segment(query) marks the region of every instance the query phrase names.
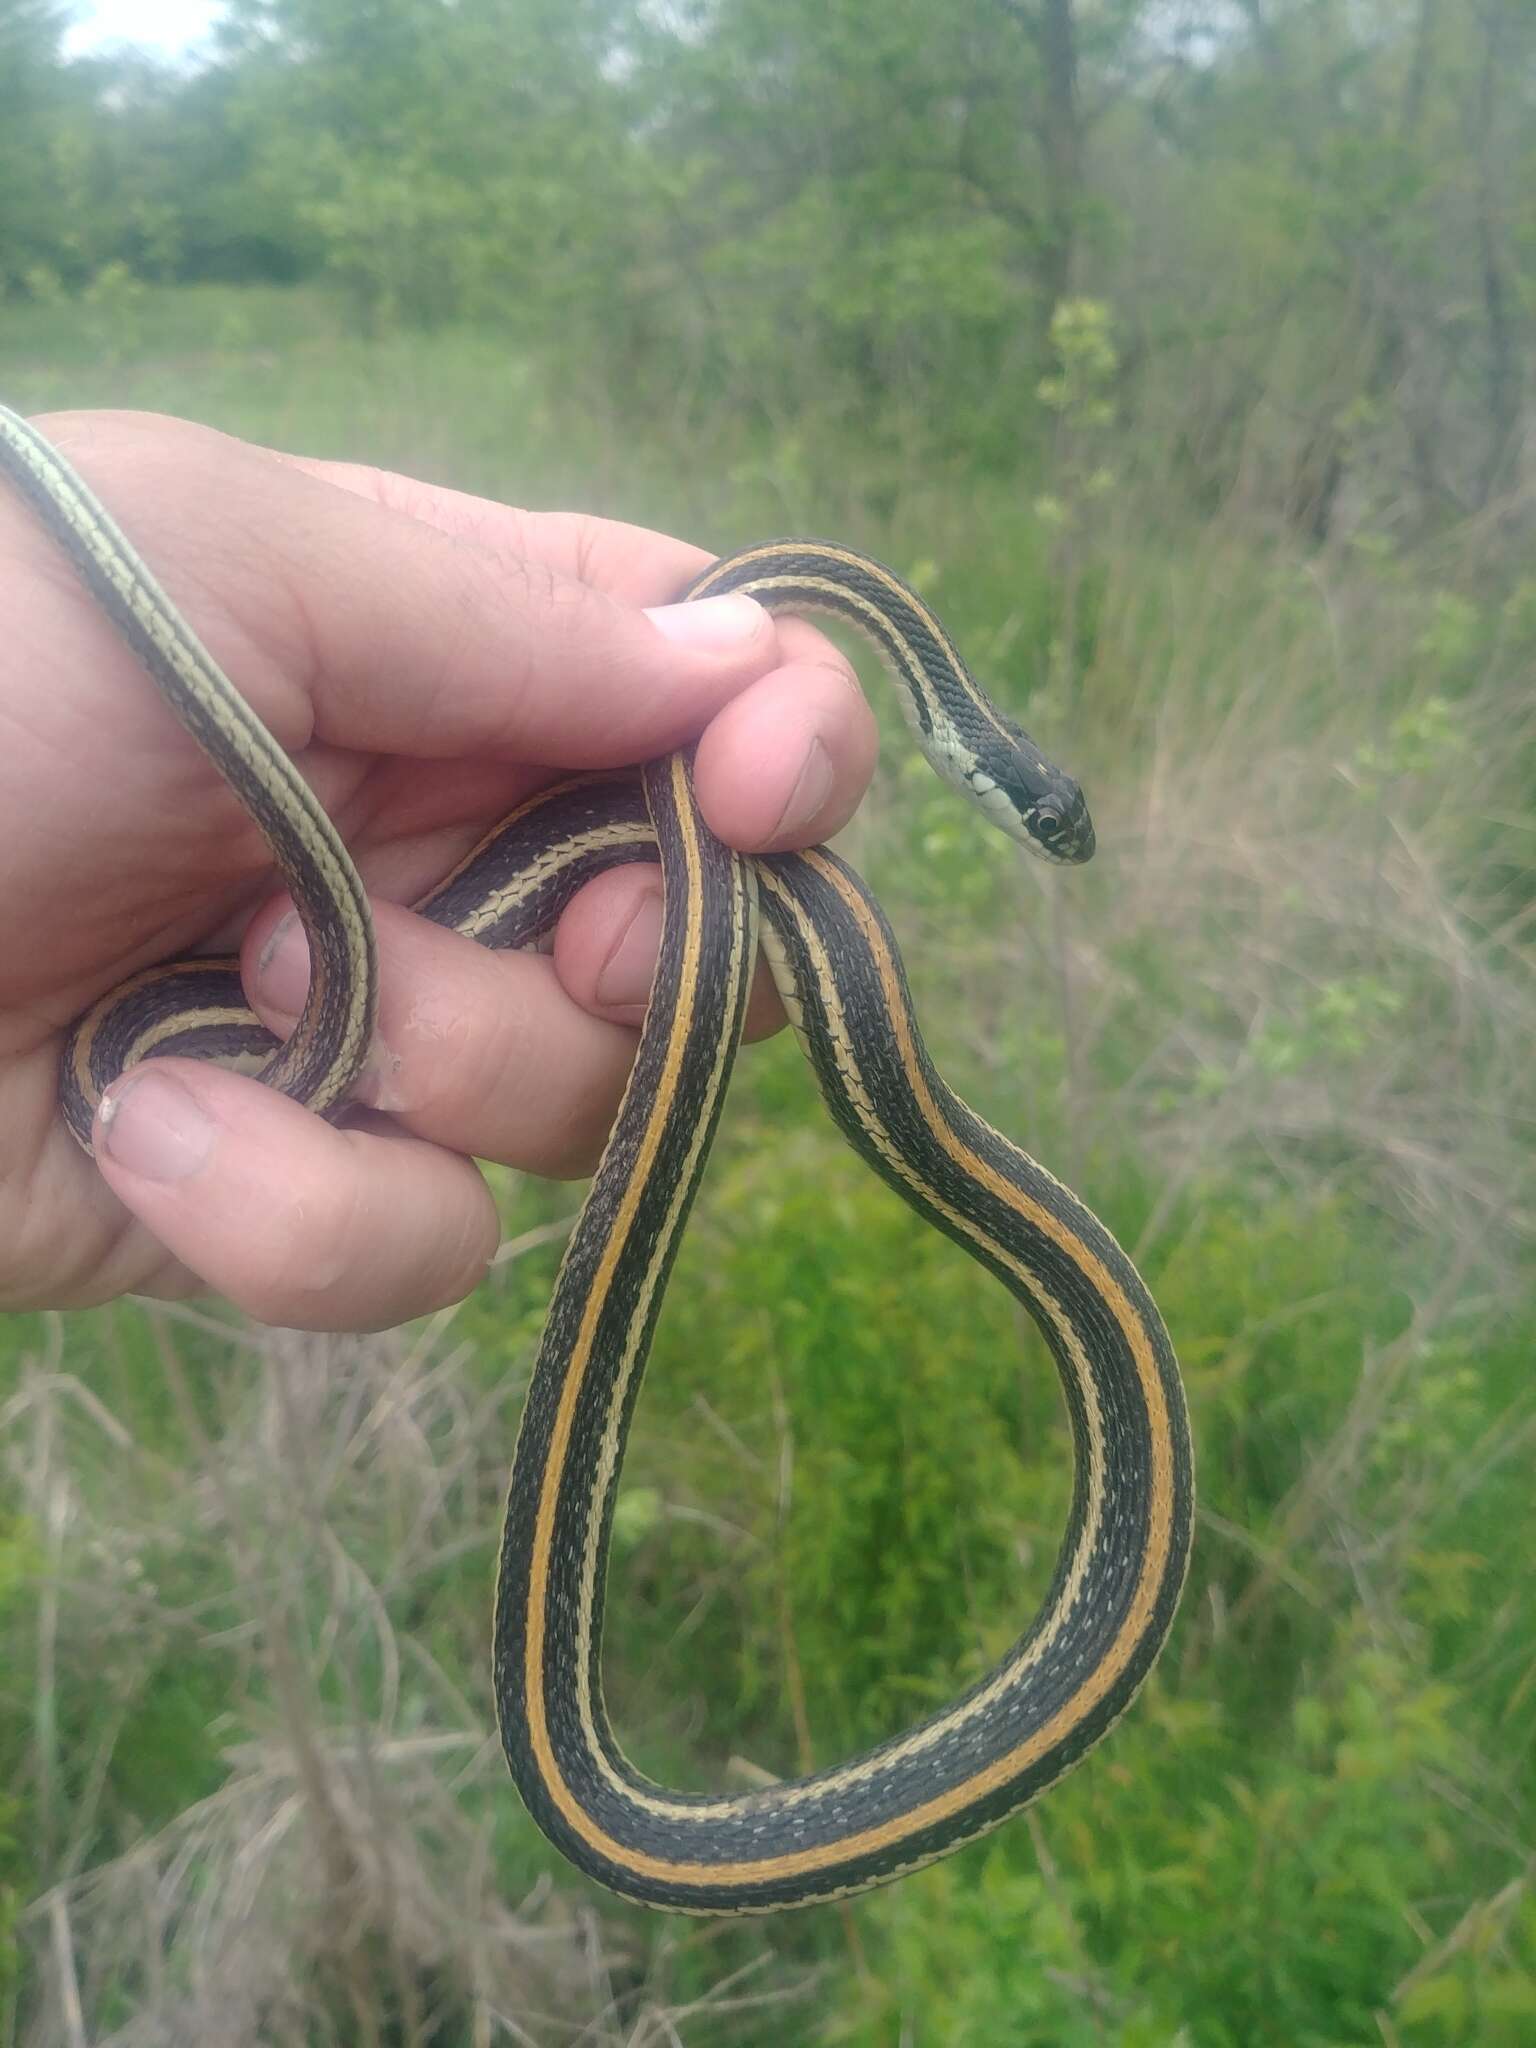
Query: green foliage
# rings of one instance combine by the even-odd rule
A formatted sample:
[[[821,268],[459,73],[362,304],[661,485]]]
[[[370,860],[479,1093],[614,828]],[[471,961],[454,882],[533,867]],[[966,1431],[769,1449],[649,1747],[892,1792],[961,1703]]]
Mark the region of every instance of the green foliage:
[[[1109,426],[1113,411],[1106,395],[1119,363],[1110,332],[1109,309],[1090,299],[1060,302],[1052,317],[1049,339],[1059,367],[1037,385],[1039,396],[1061,419],[1085,430]]]
[[[571,503],[725,545],[803,525],[869,544],[928,592],[989,687],[1082,774],[1101,826],[1094,866],[1048,889],[911,761],[892,707],[875,810],[849,836],[900,932],[935,1055],[976,1106],[1078,1186],[1142,1263],[1176,1338],[1193,1399],[1203,1517],[1188,1597],[1168,1657],[1114,1739],[1028,1819],[872,1899],[778,1923],[693,1930],[628,1914],[577,1888],[505,1790],[487,1701],[487,1603],[508,1450],[573,1191],[496,1180],[513,1259],[457,1315],[401,1337],[320,1347],[127,1307],[0,1330],[0,2007],[28,2040],[76,2039],[57,1965],[68,1954],[92,2040],[251,1994],[251,2040],[492,2040],[504,2014],[527,2040],[1156,2048],[1518,2048],[1536,2028],[1536,1595],[1530,1578],[1532,985],[1535,588],[1513,485],[1536,299],[1530,7],[1276,1],[1180,48],[1176,23],[1142,7],[804,0],[237,0],[207,69],[60,60],[61,19],[41,0],[0,0],[0,369],[10,403],[163,406],[276,446],[336,449],[522,502]],[[689,1787],[759,1782],[895,1731],[980,1673],[1027,1621],[1050,1573],[1068,1494],[1065,1427],[1047,1357],[1011,1303],[874,1184],[828,1129],[791,1044],[751,1055],[668,1302],[617,1515],[607,1660],[616,1721],[642,1764]]]
[[[1384,743],[1368,742],[1357,750],[1354,764],[1362,792],[1377,793],[1383,783],[1443,770],[1446,756],[1464,750],[1467,744],[1451,703],[1442,696],[1432,695],[1396,715],[1389,724]],[[1437,615],[1436,628],[1443,622]]]
[[[1197,38],[1199,61],[1178,64],[1135,0],[1097,7],[753,0],[668,10],[637,0],[386,0],[245,0],[228,10],[213,63],[182,77],[128,56],[61,65],[58,16],[39,0],[13,0],[0,18],[0,297],[77,292],[113,263],[148,281],[330,279],[374,328],[492,319],[586,399],[606,387],[670,407],[732,407],[782,432],[809,410],[892,455],[961,455],[979,471],[1002,474],[1051,444],[1064,405],[1081,431],[1134,400],[1142,446],[1212,510],[1238,492],[1323,539],[1336,523],[1423,532],[1510,484],[1535,302],[1535,245],[1515,199],[1529,166],[1529,13],[1509,0],[1426,9],[1286,4]],[[1047,519],[1074,518],[1121,470],[1070,445],[1038,494]],[[1083,352],[1102,306],[1117,307],[1118,342],[1091,368]]]

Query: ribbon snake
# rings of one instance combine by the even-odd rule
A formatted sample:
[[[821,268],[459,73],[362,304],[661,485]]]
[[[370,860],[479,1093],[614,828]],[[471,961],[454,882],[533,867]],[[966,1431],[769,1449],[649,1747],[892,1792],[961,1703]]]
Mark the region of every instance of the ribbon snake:
[[[849,1894],[931,1861],[998,1824],[1064,1775],[1128,1708],[1170,1630],[1188,1559],[1193,1497],[1191,1450],[1178,1368],[1158,1310],[1124,1252],[1074,1195],[955,1096],[924,1051],[892,933],[862,880],[831,850],[743,858],[713,838],[695,805],[687,751],[628,775],[582,775],[534,794],[418,907],[422,915],[493,947],[534,945],[585,881],[613,863],[660,857],[665,898],[659,967],[626,1094],[558,1275],[514,1453],[494,1613],[494,1687],[506,1757],[532,1817],[581,1870],[631,1899],[696,1913],[766,1911]],[[1072,1503],[1054,1577],[1038,1615],[992,1671],[940,1712],[849,1762],[738,1796],[673,1795],[637,1772],[618,1746],[604,1707],[600,1670],[607,1552],[624,1448],[663,1291],[726,1095],[759,939],[832,1118],[874,1172],[1013,1293],[1037,1324],[1061,1377],[1076,1463]],[[369,1046],[377,999],[369,901],[343,842],[297,769],[201,645],[110,515],[49,441],[0,407],[0,469],[51,530],[165,699],[262,830],[310,938],[312,985],[298,1028],[278,1046],[246,1006],[235,961],[196,958],[145,971],[102,999],[74,1028],[61,1067],[63,1115],[87,1149],[100,1092],[122,1068],[153,1054],[201,1054],[244,1066],[318,1112],[339,1115]],[[683,596],[745,591],[772,611],[825,613],[859,630],[890,670],[917,744],[937,772],[1013,839],[1058,864],[1086,860],[1095,842],[1081,792],[986,698],[928,605],[891,572],[845,547],[793,539],[749,548],[704,570]]]

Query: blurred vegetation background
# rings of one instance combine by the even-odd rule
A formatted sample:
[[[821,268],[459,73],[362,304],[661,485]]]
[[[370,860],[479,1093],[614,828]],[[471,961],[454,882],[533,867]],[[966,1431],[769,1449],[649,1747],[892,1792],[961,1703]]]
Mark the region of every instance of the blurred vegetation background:
[[[0,0],[0,387],[13,405],[161,407],[278,445],[375,461],[524,503],[581,505],[727,546],[797,528],[863,543],[923,586],[993,689],[1089,787],[1102,851],[1083,874],[1052,878],[967,819],[892,731],[875,798],[847,837],[901,931],[935,1052],[962,1092],[1077,1187],[1136,1255],[1163,1307],[1191,1385],[1203,1499],[1196,1564],[1177,1633],[1146,1696],[1104,1749],[1026,1819],[885,1893],[769,1923],[695,1923],[628,1912],[571,1876],[521,1816],[492,1735],[487,1620],[496,1529],[522,1388],[574,1191],[498,1178],[508,1242],[493,1280],[462,1308],[386,1338],[317,1341],[188,1306],[13,1318],[0,1329],[0,2009],[12,2040],[42,2044],[850,2044],[850,2048],[1511,2047],[1536,2040],[1536,1590],[1532,1575],[1536,731],[1531,346],[1536,317],[1536,7],[1505,0],[231,0],[205,62],[169,68],[128,52],[65,62],[52,0]],[[741,1784],[840,1756],[949,1696],[1018,1632],[1047,1581],[1069,1485],[1059,1395],[1029,1330],[845,1154],[786,1042],[749,1057],[670,1298],[621,1501],[607,1664],[617,1720],[640,1763],[678,1784]]]

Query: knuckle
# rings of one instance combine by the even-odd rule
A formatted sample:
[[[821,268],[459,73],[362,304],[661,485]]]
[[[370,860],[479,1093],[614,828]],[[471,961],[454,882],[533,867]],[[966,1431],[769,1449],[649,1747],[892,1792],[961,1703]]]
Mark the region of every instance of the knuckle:
[[[478,1286],[494,1261],[500,1237],[498,1217],[488,1195],[479,1200],[465,1204],[456,1226],[448,1230],[441,1239],[433,1271],[426,1279],[425,1291],[429,1297],[418,1312],[428,1312],[460,1300]]]
[[[227,438],[213,431],[172,417],[147,412],[96,410],[50,414],[37,422],[39,428],[105,491],[141,490],[148,485],[175,482],[192,452],[205,457]]]
[[[521,1133],[515,1148],[518,1157],[506,1162],[540,1177],[555,1180],[572,1180],[590,1177],[600,1161],[618,1109],[621,1089],[588,1092],[562,1117]]]
[[[582,1178],[591,1172],[601,1154],[624,1087],[632,1053],[630,1037],[584,1014],[572,1015],[563,1002],[554,1010],[556,975],[551,959],[514,955],[497,955],[498,985],[458,1041],[453,1059],[439,1064],[440,1088],[421,1122],[450,1124],[462,1134],[474,1131],[474,1150],[480,1151],[488,1133],[493,1133],[496,1161],[548,1179]]]

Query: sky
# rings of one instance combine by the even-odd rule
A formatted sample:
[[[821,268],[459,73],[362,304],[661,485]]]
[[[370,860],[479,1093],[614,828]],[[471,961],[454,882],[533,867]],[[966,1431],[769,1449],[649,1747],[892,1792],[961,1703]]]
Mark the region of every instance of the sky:
[[[67,33],[64,46],[69,55],[82,55],[107,45],[132,42],[158,54],[179,56],[202,39],[221,11],[219,0],[75,0],[73,25]]]

